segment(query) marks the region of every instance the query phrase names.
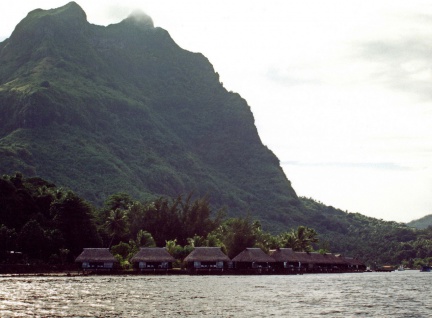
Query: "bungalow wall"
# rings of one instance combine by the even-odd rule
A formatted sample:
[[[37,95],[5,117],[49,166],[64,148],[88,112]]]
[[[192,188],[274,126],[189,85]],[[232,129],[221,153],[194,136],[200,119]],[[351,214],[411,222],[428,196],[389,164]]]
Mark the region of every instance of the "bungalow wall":
[[[114,267],[114,263],[112,262],[82,262],[82,268],[85,269],[113,269]]]
[[[270,267],[268,262],[240,262],[236,261],[238,262],[234,262],[234,268],[237,269],[253,269],[268,268]]]
[[[141,261],[136,263],[135,263],[138,268],[143,270],[144,269],[172,269],[172,262],[165,262],[167,261],[161,262],[147,262]]]
[[[279,270],[280,269],[296,269],[300,268],[300,263],[297,261],[293,262],[285,261],[276,261],[276,262],[272,264],[272,267]]]
[[[223,269],[227,267],[226,264],[226,262],[220,261],[194,261],[192,262],[188,262],[188,268],[199,269]]]

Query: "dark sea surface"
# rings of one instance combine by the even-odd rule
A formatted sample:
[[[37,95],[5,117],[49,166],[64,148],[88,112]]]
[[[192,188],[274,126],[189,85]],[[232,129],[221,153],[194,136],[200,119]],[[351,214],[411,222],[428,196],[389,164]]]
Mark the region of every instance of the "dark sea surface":
[[[183,317],[357,317],[432,317],[432,273],[422,273],[418,271],[403,271],[405,272],[337,274],[317,274],[290,276],[122,276],[32,277],[0,277],[0,317]]]

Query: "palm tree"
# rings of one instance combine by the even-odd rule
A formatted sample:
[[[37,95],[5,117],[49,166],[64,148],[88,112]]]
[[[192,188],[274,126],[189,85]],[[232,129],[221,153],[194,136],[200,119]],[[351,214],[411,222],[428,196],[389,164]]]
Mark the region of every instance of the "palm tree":
[[[137,235],[136,241],[136,245],[139,247],[156,247],[156,244],[153,237],[152,236],[148,231],[140,230]]]
[[[187,239],[188,245],[189,245],[194,248],[197,247],[207,246],[206,242],[207,243],[205,238],[201,236],[197,235],[195,235],[191,238],[189,238]]]
[[[177,245],[177,241],[175,238],[174,240],[170,240],[166,241],[166,248],[169,254],[174,255]]]
[[[291,233],[286,232],[280,235],[280,241],[282,246],[286,248],[291,248],[295,251],[298,251],[297,243],[294,235],[292,230]]]
[[[300,251],[309,252],[313,250],[311,243],[316,243],[318,242],[317,233],[314,229],[309,228],[305,226],[299,226],[296,230],[292,230],[291,235],[294,240],[295,250]]]
[[[126,229],[126,217],[124,211],[118,208],[114,210],[111,210],[105,225],[108,232],[108,233],[112,235],[111,241],[110,242],[109,246],[110,248],[115,237],[121,236],[125,231]]]
[[[304,226],[300,226],[295,230],[291,230],[290,232],[286,232],[280,235],[280,239],[281,245],[288,248],[292,248],[294,251],[303,252],[309,252],[313,250],[312,243],[318,243],[317,233],[315,230]]]

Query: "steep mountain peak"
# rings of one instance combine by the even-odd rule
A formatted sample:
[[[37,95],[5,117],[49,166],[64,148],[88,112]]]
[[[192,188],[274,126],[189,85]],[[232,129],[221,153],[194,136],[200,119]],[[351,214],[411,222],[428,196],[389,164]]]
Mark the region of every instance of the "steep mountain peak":
[[[46,10],[38,9],[31,11],[16,27],[10,38],[13,43],[14,39],[22,45],[29,41],[32,42],[39,42],[43,36],[55,34],[55,32],[62,33],[72,33],[79,32],[88,24],[86,14],[78,4],[74,2],[71,2],[59,8]]]
[[[59,8],[45,10],[43,9],[37,9],[30,12],[16,27],[11,36],[4,45],[0,49],[0,58],[3,63],[8,62],[12,68],[13,65],[20,67],[30,61],[39,61],[48,57],[71,55],[70,50],[78,49],[75,43],[81,42],[84,34],[88,29],[90,25],[87,21],[86,14],[80,6],[74,2],[71,2]],[[7,79],[11,70],[6,68],[0,74],[0,84],[3,79]]]
[[[152,18],[143,11],[141,10],[134,10],[126,19],[121,22],[131,25],[134,25],[139,27],[150,28],[154,28],[154,24]]]
[[[60,7],[56,9],[50,10],[53,14],[56,14],[64,16],[62,17],[74,18],[80,20],[87,20],[86,14],[85,12],[76,2],[72,1],[62,7]]]
[[[38,9],[31,11],[23,21],[24,22],[28,22],[37,19],[49,18],[53,18],[60,19],[66,22],[70,22],[74,21],[76,23],[82,23],[87,21],[87,16],[83,9],[75,2],[69,2],[69,3],[61,7],[53,9],[46,10]]]

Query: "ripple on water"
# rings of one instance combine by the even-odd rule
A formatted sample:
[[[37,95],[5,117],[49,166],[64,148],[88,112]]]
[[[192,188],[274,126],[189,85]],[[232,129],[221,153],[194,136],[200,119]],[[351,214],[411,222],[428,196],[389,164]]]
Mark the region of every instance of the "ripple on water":
[[[401,273],[380,273],[286,276],[136,276],[46,277],[0,277],[0,317],[54,316],[59,317],[154,317],[166,316],[213,317],[279,317],[283,316],[334,317],[345,317],[349,316],[366,317],[386,316],[397,317],[425,317],[432,316],[432,308],[427,293],[421,291],[429,290],[429,283],[422,272],[407,272]]]

